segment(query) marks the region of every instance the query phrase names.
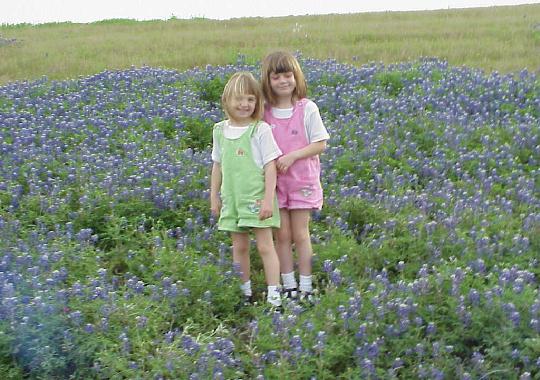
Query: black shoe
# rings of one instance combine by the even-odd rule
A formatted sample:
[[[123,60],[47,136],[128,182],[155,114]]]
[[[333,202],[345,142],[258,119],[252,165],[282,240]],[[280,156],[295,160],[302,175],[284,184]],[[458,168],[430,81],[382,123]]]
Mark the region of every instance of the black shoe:
[[[242,306],[246,307],[251,306],[254,304],[254,297],[252,296],[243,296],[243,299]]]
[[[284,310],[283,307],[283,305],[275,305],[269,302],[266,302],[265,308],[264,310],[264,314],[269,315],[274,315],[275,313],[282,314]]]
[[[284,295],[286,299],[290,299],[290,300],[298,298],[298,290],[295,286],[295,288],[284,289],[283,292]]]
[[[235,311],[239,311],[243,309],[247,308],[253,305],[254,304],[254,300],[253,296],[242,296],[241,300],[240,301],[235,307]]]
[[[317,299],[314,293],[315,292],[301,291],[299,297],[299,302],[302,304],[306,306],[313,306],[317,303]]]

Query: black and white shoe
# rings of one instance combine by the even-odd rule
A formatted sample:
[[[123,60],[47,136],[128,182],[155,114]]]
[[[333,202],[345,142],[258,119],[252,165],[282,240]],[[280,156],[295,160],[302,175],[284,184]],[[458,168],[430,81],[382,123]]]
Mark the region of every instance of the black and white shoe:
[[[264,314],[268,315],[272,315],[276,313],[281,314],[283,313],[284,309],[283,310],[283,305],[276,305],[270,302],[266,302],[265,308],[264,310]]]
[[[242,306],[246,306],[244,307],[250,306],[254,304],[254,298],[251,294],[251,296],[243,296],[243,299]]]
[[[254,305],[255,301],[253,296],[249,296],[243,295],[239,303],[235,306],[235,310],[237,311],[241,311],[240,310],[251,306]]]
[[[299,301],[300,303],[305,305],[306,306],[312,306],[316,304],[317,302],[317,298],[313,292],[304,291],[300,291],[299,296]]]
[[[295,288],[284,289],[283,292],[284,297],[287,299],[291,300],[299,298],[298,297],[298,290],[295,286]]]

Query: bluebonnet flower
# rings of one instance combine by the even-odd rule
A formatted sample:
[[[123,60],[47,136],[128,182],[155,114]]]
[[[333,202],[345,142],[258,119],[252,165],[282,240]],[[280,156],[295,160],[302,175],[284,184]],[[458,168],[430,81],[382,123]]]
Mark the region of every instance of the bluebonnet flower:
[[[70,319],[77,325],[80,325],[82,322],[82,313],[79,311],[74,311],[69,314]]]
[[[189,355],[193,355],[199,351],[200,349],[200,345],[188,335],[182,335],[182,340],[181,338],[183,348]]]
[[[449,283],[458,318],[467,326],[477,311],[474,306],[501,307],[509,321],[529,334],[538,332],[539,303],[526,297],[509,298],[509,292],[520,296],[536,289],[538,260],[529,257],[534,247],[532,237],[540,224],[539,203],[535,180],[539,158],[537,75],[523,71],[517,75],[486,74],[467,68],[454,68],[438,60],[423,59],[417,62],[386,66],[375,62],[357,68],[332,61],[302,61],[314,99],[332,136],[322,164],[328,210],[341,206],[343,199],[361,199],[393,216],[405,212],[409,219],[367,220],[355,237],[372,249],[387,249],[398,232],[426,238],[425,263],[414,278],[407,278],[406,267],[416,265],[410,256],[396,257],[399,280],[385,270],[365,270],[370,283],[364,300],[353,292],[358,286],[345,276],[346,255],[328,260],[321,254],[322,270],[336,287],[347,283],[348,300],[338,312],[349,334],[355,334],[361,354],[376,353],[372,334],[383,330],[386,338],[397,337],[413,325],[423,326],[430,339],[435,339],[441,326],[423,322],[440,317],[436,305],[430,310],[423,302]],[[131,275],[112,277],[109,283],[106,269],[71,283],[64,263],[95,253],[97,268],[106,267],[108,252],[101,251],[101,232],[81,228],[84,216],[98,210],[103,193],[112,208],[131,199],[143,200],[160,212],[181,208],[189,217],[160,235],[151,218],[144,215],[128,226],[125,219],[120,227],[150,241],[150,247],[161,248],[173,240],[178,254],[211,251],[214,255],[201,255],[201,262],[226,268],[228,247],[215,239],[216,226],[196,205],[208,199],[208,169],[211,160],[208,149],[179,149],[189,135],[188,119],[209,126],[224,116],[218,104],[201,99],[197,86],[215,77],[224,78],[241,67],[256,72],[256,66],[246,64],[245,57],[233,66],[198,68],[183,72],[145,67],[99,73],[89,77],[66,81],[21,82],[0,87],[0,191],[10,195],[5,215],[0,216],[0,290],[2,297],[0,315],[15,323],[31,325],[37,313],[63,314],[84,333],[85,318],[69,309],[70,301],[111,305],[110,311],[100,310],[95,327],[105,332],[121,296],[174,307],[181,297],[191,298],[189,286],[174,281],[162,261],[139,261],[134,249],[125,255],[130,270],[144,272],[144,280]],[[226,341],[205,346],[186,334],[162,336],[164,342],[177,336],[186,354],[200,354],[190,378],[226,377],[226,365],[235,362]],[[36,199],[36,206],[45,215],[68,209],[68,223],[52,226],[40,219],[31,229],[17,219],[28,199]],[[299,308],[289,310],[293,318],[275,317],[273,330],[288,341],[295,336],[306,338],[295,329],[302,320],[302,330],[317,331],[312,321],[304,321]],[[354,236],[346,216],[325,211],[314,215],[315,222],[339,228],[346,237]],[[430,363],[426,351],[421,364],[410,365],[423,378],[440,378],[439,363]],[[380,78],[390,72],[404,72],[401,90],[394,93]],[[312,234],[313,240],[323,245],[332,242],[332,228]],[[366,356],[358,359],[360,370],[369,375],[378,362]],[[439,346],[433,341],[430,353],[456,355],[453,348]],[[125,354],[132,352],[126,330],[117,340]],[[330,73],[344,78],[335,85],[318,82]],[[508,254],[523,257],[521,263],[507,268]],[[325,345],[316,334],[314,352]],[[170,123],[171,134],[158,127],[160,123]],[[445,259],[450,245],[457,259]],[[284,360],[293,360],[293,349],[283,354]],[[450,274],[439,269],[460,266]],[[356,170],[341,167],[344,160]],[[226,278],[234,273],[219,269]],[[465,369],[482,374],[486,369]],[[455,377],[472,378],[465,372]],[[418,311],[415,302],[427,308]],[[389,261],[380,263],[393,269]]]
[[[366,323],[362,323],[359,327],[357,333],[355,334],[356,338],[360,341],[362,341],[366,338],[367,330],[367,325]]]
[[[530,327],[535,331],[538,333],[540,333],[540,320],[536,318],[532,318],[529,323]]]
[[[475,289],[470,289],[469,292],[468,299],[469,297],[469,302],[474,306],[479,306],[480,302],[480,296],[479,292]]]
[[[363,375],[368,377],[369,378],[372,376],[374,376],[376,372],[374,363],[369,359],[365,358],[360,361],[360,365],[363,371],[362,370]]]
[[[144,316],[138,316],[135,318],[137,327],[141,329],[147,326],[148,318]]]

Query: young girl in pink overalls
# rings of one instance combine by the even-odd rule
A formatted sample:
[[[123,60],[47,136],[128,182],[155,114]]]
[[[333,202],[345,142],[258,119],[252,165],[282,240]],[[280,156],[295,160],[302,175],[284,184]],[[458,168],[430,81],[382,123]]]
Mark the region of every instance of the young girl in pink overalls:
[[[280,261],[280,268],[285,294],[288,298],[296,298],[299,290],[300,299],[313,303],[312,270],[312,250],[309,226],[311,211],[321,209],[323,202],[323,195],[320,180],[320,169],[319,154],[324,151],[329,136],[320,116],[319,110],[315,103],[306,98],[307,87],[303,73],[297,60],[292,54],[285,52],[274,52],[263,59],[261,81],[266,103],[264,114],[264,121],[271,125],[274,137],[283,155],[275,162],[278,170],[277,185],[277,194],[281,220],[281,227],[275,232],[276,248]],[[295,277],[292,247],[293,242],[298,257],[299,287]]]

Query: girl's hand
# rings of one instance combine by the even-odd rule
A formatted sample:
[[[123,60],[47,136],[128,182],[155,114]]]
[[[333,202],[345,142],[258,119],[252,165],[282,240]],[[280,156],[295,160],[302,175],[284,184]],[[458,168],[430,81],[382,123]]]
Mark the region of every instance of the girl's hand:
[[[273,202],[271,201],[267,201],[263,200],[261,204],[261,205],[259,213],[259,220],[264,220],[269,218],[273,216]]]
[[[276,163],[276,167],[280,173],[286,173],[289,167],[293,165],[296,160],[296,159],[292,154],[288,154],[282,156],[277,159]]]
[[[221,209],[221,200],[218,198],[220,197],[212,197],[210,202],[211,204],[211,214],[217,218],[218,217],[219,217]]]

